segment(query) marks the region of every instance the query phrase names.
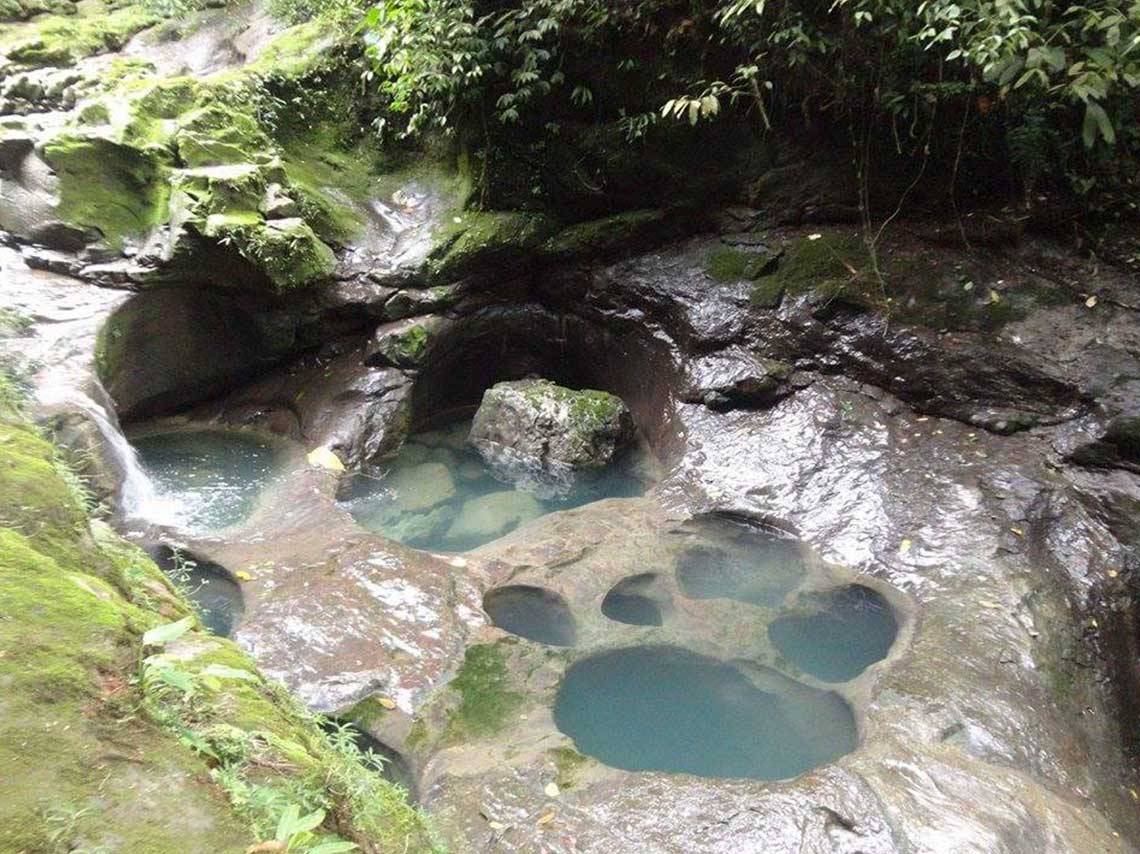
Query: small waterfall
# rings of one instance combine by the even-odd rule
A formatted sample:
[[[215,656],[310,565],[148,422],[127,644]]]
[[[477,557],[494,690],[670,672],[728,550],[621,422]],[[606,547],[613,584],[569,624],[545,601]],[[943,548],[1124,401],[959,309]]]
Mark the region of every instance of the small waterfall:
[[[47,406],[81,410],[98,429],[103,441],[103,453],[120,476],[119,493],[119,509],[124,517],[161,523],[172,519],[177,509],[174,502],[159,495],[153,483],[142,467],[136,451],[123,434],[114,415],[104,406],[91,397],[76,389],[62,389],[55,393],[41,394],[41,403]]]

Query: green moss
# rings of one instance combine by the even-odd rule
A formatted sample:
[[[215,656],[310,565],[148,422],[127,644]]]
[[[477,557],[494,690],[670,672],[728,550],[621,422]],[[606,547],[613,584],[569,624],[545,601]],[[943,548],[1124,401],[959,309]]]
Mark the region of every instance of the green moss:
[[[758,278],[761,274],[775,266],[777,256],[770,252],[746,252],[733,247],[720,245],[713,248],[705,255],[705,272],[716,281],[731,282]]]
[[[58,175],[60,199],[56,212],[64,221],[82,228],[99,231],[110,245],[120,246],[126,236],[144,233],[164,220],[168,209],[169,185],[166,179],[167,164],[160,155],[117,143],[97,135],[62,134],[48,141],[43,148],[43,157]]]
[[[1027,279],[1001,288],[1000,292],[987,283],[993,279],[992,272],[976,261],[951,264],[935,257],[917,254],[904,257],[891,257],[886,265],[891,317],[899,322],[939,329],[986,331],[995,330],[1010,322],[1023,318],[1041,306],[1060,304],[1072,299],[1072,295],[1050,283]]]
[[[522,707],[524,702],[523,694],[509,689],[511,683],[506,660],[506,644],[501,642],[490,645],[478,645],[467,648],[463,664],[448,687],[459,696],[459,703],[449,717],[443,736],[445,743],[456,743],[491,736],[499,732]]]
[[[0,20],[13,21],[24,21],[35,16],[46,14],[57,15],[76,15],[76,6],[74,0],[0,0]]]
[[[789,294],[797,295],[816,290],[826,297],[859,290],[858,281],[868,265],[868,254],[860,235],[837,232],[825,232],[819,238],[805,237],[797,239],[788,245],[773,276],[774,282],[764,283],[763,287],[769,294],[774,287],[779,287]]]
[[[0,38],[0,48],[10,61],[27,67],[70,66],[86,57],[120,49],[134,35],[159,20],[159,16],[141,5],[126,5],[108,13],[95,12],[78,15],[50,15],[39,18],[27,25],[10,30]]]
[[[362,147],[349,151],[338,150],[333,140],[326,136],[316,136],[293,142],[284,150],[283,162],[290,193],[296,200],[303,216],[323,239],[344,244],[360,233],[365,222],[365,206],[373,195],[376,179],[369,168],[372,153]]]
[[[421,852],[434,847],[422,816],[407,804],[403,792],[366,767],[355,748],[322,732],[315,719],[279,687],[260,678],[252,661],[231,642],[191,632],[165,649],[171,664],[189,679],[190,693],[151,676],[148,664],[138,688],[141,632],[188,612],[188,606],[145,555],[118,539],[105,525],[88,525],[74,485],[61,468],[55,450],[5,404],[0,416],[0,704],[0,851],[110,850],[135,854],[169,851],[240,851],[271,836],[282,811],[288,803],[335,814],[335,832],[359,842],[365,850]],[[333,839],[332,819],[317,837]]]
[[[758,280],[752,289],[750,295],[750,302],[757,307],[767,309],[776,309],[781,305],[785,291],[785,284],[778,276],[768,276]]]
[[[573,225],[559,232],[547,241],[542,250],[558,260],[576,257],[611,257],[618,254],[648,248],[673,233],[667,211],[651,209],[630,211]]]
[[[556,783],[562,789],[568,789],[576,785],[578,773],[590,760],[572,747],[560,747],[546,751],[556,766]]]
[[[175,141],[180,159],[189,167],[203,167],[227,164],[265,163],[273,159],[275,147],[253,116],[224,102],[211,92],[206,98],[206,105],[179,116]]]
[[[555,224],[544,216],[522,212],[476,212],[468,211],[457,216],[434,235],[436,247],[429,255],[429,274],[433,282],[446,284],[471,276],[486,275],[506,271],[526,263],[529,254],[543,242],[555,230]]]

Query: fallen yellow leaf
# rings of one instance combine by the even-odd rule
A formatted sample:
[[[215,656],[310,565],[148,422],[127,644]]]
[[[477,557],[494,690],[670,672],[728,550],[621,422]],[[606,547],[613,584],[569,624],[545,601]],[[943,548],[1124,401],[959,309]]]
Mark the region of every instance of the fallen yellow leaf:
[[[899,551],[902,555],[906,553],[911,549],[912,545],[912,541],[909,539],[903,539],[899,545]]]
[[[393,710],[397,708],[397,703],[392,699],[388,697],[380,697],[376,699],[382,707],[388,710]]]
[[[312,466],[332,471],[341,472],[345,471],[345,466],[333,451],[326,447],[322,446],[314,449],[308,453],[306,458],[308,463]]]
[[[253,581],[253,576],[249,573],[245,571],[238,571],[234,573],[234,574],[237,579],[244,582]]]
[[[1015,527],[1010,527],[1010,532],[1019,537],[1023,537],[1024,533],[1022,529]]]
[[[540,827],[550,824],[555,819],[555,812],[548,812],[538,818],[536,824]]]

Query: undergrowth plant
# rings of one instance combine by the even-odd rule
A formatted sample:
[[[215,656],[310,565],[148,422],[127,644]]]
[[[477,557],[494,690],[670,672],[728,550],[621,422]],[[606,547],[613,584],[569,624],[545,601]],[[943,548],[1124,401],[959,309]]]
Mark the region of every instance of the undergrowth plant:
[[[329,727],[328,722],[304,709],[281,688],[263,681],[253,671],[215,661],[197,667],[167,649],[193,628],[197,619],[192,616],[153,628],[143,636],[138,679],[148,714],[211,764],[211,776],[228,797],[235,810],[247,820],[256,839],[279,844],[274,850],[311,854],[339,854],[351,851],[385,851],[407,846],[422,826],[407,826],[414,814],[404,803],[405,794],[372,770],[382,761],[373,754],[360,751],[347,726]],[[269,728],[242,728],[226,719],[226,695],[234,693],[234,684],[269,698],[288,715],[303,740],[295,740]]]

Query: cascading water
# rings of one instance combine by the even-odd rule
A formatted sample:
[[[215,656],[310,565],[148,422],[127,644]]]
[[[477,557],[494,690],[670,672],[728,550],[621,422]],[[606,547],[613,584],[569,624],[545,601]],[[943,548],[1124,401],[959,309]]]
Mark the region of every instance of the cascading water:
[[[54,392],[40,393],[41,402],[46,406],[77,409],[83,412],[98,429],[103,441],[103,453],[120,476],[119,495],[119,509],[124,518],[160,523],[167,522],[174,518],[177,506],[171,499],[161,497],[141,464],[138,454],[123,434],[114,415],[104,406],[88,395],[76,389],[59,389]]]

